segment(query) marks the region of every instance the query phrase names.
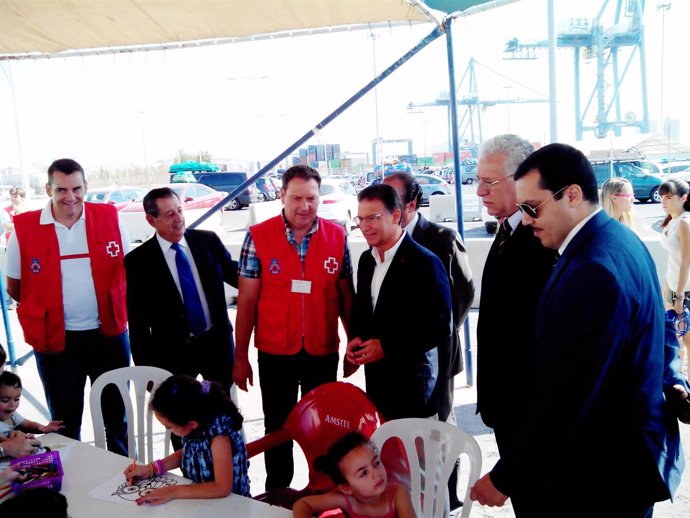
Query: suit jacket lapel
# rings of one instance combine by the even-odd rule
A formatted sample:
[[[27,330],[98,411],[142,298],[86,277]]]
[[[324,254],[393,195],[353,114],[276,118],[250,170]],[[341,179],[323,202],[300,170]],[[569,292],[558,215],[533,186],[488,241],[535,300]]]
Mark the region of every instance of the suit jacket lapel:
[[[422,214],[418,212],[418,220],[416,225],[414,231],[411,236],[415,242],[420,242],[421,236],[429,227],[428,222]]]
[[[547,295],[555,282],[582,244],[589,239],[594,232],[608,221],[611,218],[602,210],[583,226],[573,238],[564,251],[563,255],[559,258],[549,279],[546,285],[543,293]]]

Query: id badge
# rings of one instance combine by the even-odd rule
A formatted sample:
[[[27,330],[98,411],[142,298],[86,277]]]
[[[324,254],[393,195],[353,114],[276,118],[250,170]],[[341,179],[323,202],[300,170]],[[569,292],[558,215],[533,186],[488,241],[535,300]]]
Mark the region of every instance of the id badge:
[[[311,281],[303,280],[292,280],[292,292],[294,293],[311,294]]]

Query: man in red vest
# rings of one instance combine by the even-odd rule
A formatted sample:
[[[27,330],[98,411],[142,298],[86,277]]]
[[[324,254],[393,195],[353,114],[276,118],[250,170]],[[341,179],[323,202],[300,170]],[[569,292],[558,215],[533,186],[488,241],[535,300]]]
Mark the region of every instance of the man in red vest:
[[[287,169],[282,178],[281,200],[284,206],[282,214],[250,228],[242,248],[239,265],[239,289],[236,325],[236,353],[233,377],[238,387],[246,391],[253,382],[253,371],[248,359],[249,340],[254,331],[254,343],[258,350],[258,364],[266,434],[280,428],[297,401],[299,387],[303,395],[319,385],[336,380],[338,361],[338,317],[347,331],[354,293],[350,254],[343,228],[333,223],[317,217],[321,180],[317,171],[307,166],[299,165]],[[267,475],[266,490],[290,486],[293,474],[292,443],[266,451],[265,458]]]
[[[129,239],[120,224],[115,206],[83,203],[87,188],[83,168],[73,159],[60,159],[52,163],[48,170],[47,193],[51,199],[44,209],[26,212],[15,217],[15,228],[7,247],[7,291],[12,298],[19,301],[18,316],[26,342],[34,348],[38,372],[43,385],[52,420],[63,420],[64,427],[60,432],[79,441],[80,435],[86,377],[93,381],[104,372],[129,365],[130,356],[127,324],[124,256],[129,250]],[[102,401],[108,450],[127,455],[127,429],[122,401],[115,386],[106,387]]]

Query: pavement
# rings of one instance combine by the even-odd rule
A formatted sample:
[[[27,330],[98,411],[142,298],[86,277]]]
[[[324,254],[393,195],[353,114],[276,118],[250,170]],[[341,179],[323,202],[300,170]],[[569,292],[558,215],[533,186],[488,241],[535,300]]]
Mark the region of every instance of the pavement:
[[[482,451],[482,474],[490,470],[499,458],[493,431],[485,425],[475,413],[476,405],[476,388],[467,385],[465,373],[461,373],[456,379],[455,402],[455,413],[459,427],[473,436],[479,444]],[[43,391],[36,369],[35,361],[32,357],[14,371],[21,376],[24,387],[19,411],[27,418],[45,423],[48,419]],[[238,391],[238,402],[245,419],[243,428],[248,442],[264,436],[260,389],[257,378],[248,392]],[[655,518],[676,518],[682,516],[690,516],[690,475],[686,474],[677,492],[674,503],[667,501],[655,505]],[[253,495],[263,492],[265,477],[263,459],[261,455],[250,460],[250,474]],[[514,517],[509,500],[503,508],[491,508],[474,505],[471,514],[472,518]],[[292,486],[296,488],[303,488],[308,481],[306,460],[297,445],[295,451],[295,475]],[[16,311],[9,311],[9,320],[18,357],[31,350],[23,341],[22,334],[16,316]],[[85,403],[82,437],[82,441],[93,443],[93,432],[87,397]],[[682,441],[685,447],[686,464],[690,467],[690,426],[681,424]],[[472,340],[476,343],[477,310],[472,310],[469,317]],[[364,376],[362,369],[347,380],[364,389]],[[163,449],[162,442],[163,430],[161,426],[157,429],[156,454],[162,456]],[[255,375],[258,371],[256,360],[256,351],[252,346],[250,359]],[[467,483],[461,471],[461,496]],[[229,308],[230,319],[234,321],[236,313],[234,308]]]

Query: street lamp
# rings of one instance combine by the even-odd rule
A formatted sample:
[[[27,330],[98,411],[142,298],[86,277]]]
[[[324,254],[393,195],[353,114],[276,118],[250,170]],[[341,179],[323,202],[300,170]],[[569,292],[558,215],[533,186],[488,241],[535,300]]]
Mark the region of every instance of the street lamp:
[[[382,145],[379,128],[379,119],[378,96],[378,84],[374,88],[375,112],[376,138],[375,154],[376,154],[374,166],[381,164],[383,164],[382,155]],[[374,77],[377,77],[376,50],[375,40],[380,36],[372,32],[369,33],[372,40],[372,45],[373,67]]]
[[[666,11],[670,10],[672,4],[670,3],[661,3],[656,5],[656,10],[661,11],[662,15],[661,46],[660,77],[660,107],[659,126],[661,129],[663,134],[666,135],[667,131],[666,124],[664,120],[664,71],[665,37],[665,17]],[[668,147],[667,160],[670,160],[670,129],[669,127],[667,136],[668,140]]]
[[[252,174],[256,172],[256,156],[255,133],[253,108],[254,100],[254,92],[257,81],[268,79],[272,76],[264,75],[259,76],[251,76],[227,77],[226,80],[233,81],[244,82],[246,89],[246,96],[248,100],[247,106],[248,110],[250,135],[251,141],[251,158],[250,171]]]
[[[504,88],[506,91],[506,97],[507,101],[506,105],[507,109],[507,133],[510,134],[510,110],[511,98],[510,94],[512,86],[513,85],[505,85]]]

